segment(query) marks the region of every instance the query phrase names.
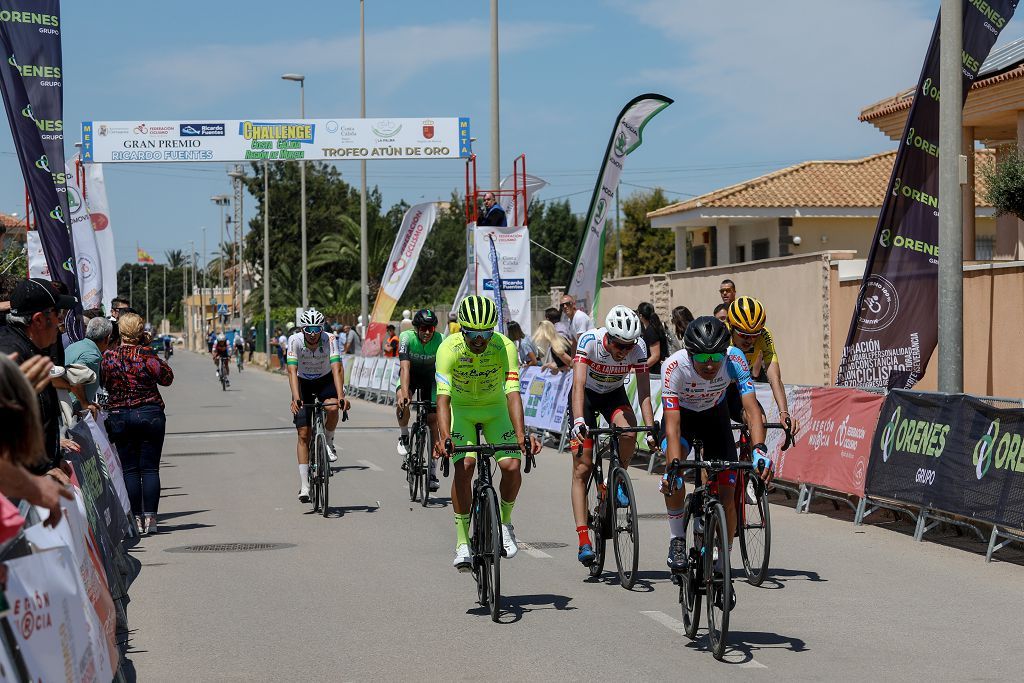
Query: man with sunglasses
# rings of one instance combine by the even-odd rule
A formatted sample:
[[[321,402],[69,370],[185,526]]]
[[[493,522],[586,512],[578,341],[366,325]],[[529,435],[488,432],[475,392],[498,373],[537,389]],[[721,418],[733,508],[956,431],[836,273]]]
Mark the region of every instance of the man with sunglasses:
[[[725,398],[727,388],[736,385],[744,408],[748,412],[758,410],[754,388],[743,353],[730,344],[730,332],[723,322],[712,316],[702,316],[691,322],[684,333],[683,348],[670,356],[665,365],[662,396],[667,465],[687,456],[694,441],[699,439],[703,444],[703,457],[708,460],[737,461],[737,451]],[[669,521],[670,541],[667,562],[670,569],[677,572],[686,570],[687,560],[683,524],[685,490],[680,484],[671,495],[666,495],[666,505]],[[764,423],[755,419],[750,425],[753,459],[756,467],[767,474],[772,467],[766,453]],[[727,471],[718,475],[719,498],[724,501],[733,501],[736,471]],[[726,504],[725,509],[731,549],[737,523],[736,506]],[[663,492],[670,492],[663,481]]]
[[[624,387],[625,378],[632,370],[637,378],[637,394],[645,424],[653,425],[654,417],[650,396],[649,372],[647,365],[647,347],[642,338],[641,322],[634,310],[618,304],[607,314],[604,327],[591,330],[580,336],[574,358],[574,373],[569,405],[573,420],[570,437],[583,447],[573,466],[571,500],[579,543],[578,560],[587,567],[594,563],[596,555],[589,539],[589,529],[587,525],[586,485],[592,470],[593,441],[587,437],[588,429],[598,427],[596,414],[600,413],[608,423],[624,427],[636,427],[637,421]],[[620,437],[619,446],[623,467],[628,467],[636,448],[635,434]],[[621,486],[614,494],[619,506],[628,506],[630,501]],[[652,446],[657,442],[648,434],[648,441]]]
[[[418,395],[420,400],[428,400],[432,403],[428,411],[427,421],[435,444],[439,439],[436,412],[437,396],[435,378],[435,364],[437,352],[442,342],[442,335],[436,332],[438,318],[431,309],[418,310],[412,320],[413,329],[402,332],[399,339],[398,354],[400,365],[400,382],[396,392],[397,417],[400,430],[397,451],[403,459],[402,468],[407,467],[404,458],[408,453],[410,412],[407,408],[412,397]],[[430,464],[429,491],[438,491],[439,483],[436,477],[436,461],[431,457]]]
[[[504,555],[511,560],[518,552],[511,516],[521,484],[520,458],[539,452],[541,445],[535,437],[527,441],[519,380],[517,350],[510,339],[494,330],[497,323],[497,308],[490,298],[475,295],[464,298],[458,309],[460,332],[448,336],[438,348],[435,367],[438,423],[438,438],[434,445],[434,459],[445,456],[444,443],[449,437],[456,446],[476,445],[476,424],[482,424],[486,443],[506,443],[515,439],[520,445],[520,453],[503,452],[494,455],[502,476],[498,488]],[[457,537],[453,566],[461,572],[470,571],[472,563],[468,535],[472,497],[471,488],[476,462],[475,455],[460,453],[452,456],[454,475],[451,494]]]
[[[339,404],[347,411],[348,405],[343,388],[344,372],[335,337],[325,329],[324,316],[315,309],[308,309],[302,313],[299,319],[299,330],[287,340],[287,370],[291,395],[290,407],[297,432],[297,454],[300,484],[299,501],[305,503],[309,502],[308,474],[308,446],[310,435],[310,413],[303,406],[319,397],[325,408],[325,429],[329,446],[328,457],[331,462],[336,462],[337,456],[334,441],[335,430],[340,417]]]
[[[593,329],[596,325],[588,314],[577,308],[575,298],[568,294],[564,294],[561,300],[560,309],[566,331],[572,335],[573,345],[577,342],[583,334]]]

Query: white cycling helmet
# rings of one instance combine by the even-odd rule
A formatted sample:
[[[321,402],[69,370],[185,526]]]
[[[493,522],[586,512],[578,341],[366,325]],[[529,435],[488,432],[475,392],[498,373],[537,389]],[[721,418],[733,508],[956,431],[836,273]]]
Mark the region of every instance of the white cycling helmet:
[[[638,315],[631,309],[623,305],[616,305],[608,313],[605,320],[605,326],[608,333],[617,338],[627,342],[636,340],[641,334],[641,324]]]
[[[311,308],[303,312],[300,317],[299,322],[300,327],[310,326],[323,325],[325,321],[324,317],[320,312],[313,308]]]
[[[223,333],[221,333],[217,335],[217,340],[220,341],[226,341],[226,335]]]

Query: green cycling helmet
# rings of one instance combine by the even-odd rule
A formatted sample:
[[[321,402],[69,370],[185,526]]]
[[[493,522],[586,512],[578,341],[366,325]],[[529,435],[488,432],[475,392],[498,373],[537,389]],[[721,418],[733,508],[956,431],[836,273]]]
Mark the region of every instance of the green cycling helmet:
[[[494,328],[497,324],[497,310],[493,301],[486,297],[475,295],[464,298],[459,307],[458,314],[458,322],[462,328],[473,330],[485,330]]]

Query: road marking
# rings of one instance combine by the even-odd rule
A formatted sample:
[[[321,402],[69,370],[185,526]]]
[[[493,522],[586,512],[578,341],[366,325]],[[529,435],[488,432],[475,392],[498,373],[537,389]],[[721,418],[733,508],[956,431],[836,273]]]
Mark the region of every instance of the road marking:
[[[641,613],[677,633],[685,636],[685,629],[684,624],[680,621],[671,617],[664,613],[659,611],[641,611]],[[739,664],[740,668],[765,669],[769,668],[752,658],[750,660]]]
[[[367,460],[357,460],[358,463],[373,471],[381,472],[385,471],[382,468],[371,462]]]

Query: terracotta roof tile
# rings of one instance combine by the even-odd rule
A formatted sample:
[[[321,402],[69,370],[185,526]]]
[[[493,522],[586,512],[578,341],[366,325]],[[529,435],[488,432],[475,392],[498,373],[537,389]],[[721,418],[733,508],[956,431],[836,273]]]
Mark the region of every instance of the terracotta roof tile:
[[[862,111],[858,117],[858,121],[865,122],[874,120],[902,110],[908,110],[913,103],[916,85],[895,95],[869,106]],[[973,83],[969,90],[974,91],[1003,82],[1024,77],[1024,63],[1011,69]]]
[[[827,207],[879,208],[888,186],[896,154],[896,150],[853,160],[827,161],[808,161],[650,212],[647,217],[664,216],[704,208],[778,208]],[[990,150],[978,150],[976,154],[976,185],[978,206],[991,206],[983,200],[984,181],[983,170],[993,163],[994,153]]]
[[[23,218],[16,218],[4,213],[0,213],[0,226],[7,228],[20,228],[24,229],[25,223]]]

